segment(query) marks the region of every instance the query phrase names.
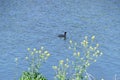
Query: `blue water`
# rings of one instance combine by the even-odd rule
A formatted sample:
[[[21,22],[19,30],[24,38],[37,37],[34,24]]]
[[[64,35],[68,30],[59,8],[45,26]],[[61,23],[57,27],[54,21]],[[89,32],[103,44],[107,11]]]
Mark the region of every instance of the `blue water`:
[[[27,64],[24,60],[26,53],[28,53],[26,49],[29,47],[31,48],[35,48],[39,49],[42,45],[43,46],[51,53],[51,56],[43,66],[42,66],[40,71],[49,79],[47,80],[53,80],[54,74],[53,70],[51,66],[53,65],[57,65],[59,60],[64,59],[67,57],[71,57],[69,53],[71,52],[68,49],[69,43],[67,42],[71,39],[76,42],[79,43],[83,40],[83,37],[87,35],[88,36],[95,35],[96,37],[96,42],[100,44],[100,50],[104,53],[101,57],[97,59],[97,62],[92,64],[88,70],[88,72],[98,79],[103,78],[106,80],[113,80],[115,74],[120,74],[120,19],[120,1],[118,0],[0,0],[0,80],[13,80],[15,76],[16,72],[17,74],[17,79],[19,78],[23,71],[27,70]],[[58,33],[63,33],[65,30],[67,33],[67,40],[65,41],[57,37]],[[16,68],[14,60],[15,57],[18,57],[18,68]]]

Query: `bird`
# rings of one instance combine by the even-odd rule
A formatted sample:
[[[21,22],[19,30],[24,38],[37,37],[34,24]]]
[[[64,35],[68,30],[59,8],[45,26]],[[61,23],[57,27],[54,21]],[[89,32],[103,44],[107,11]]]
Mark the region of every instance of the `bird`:
[[[65,41],[66,37],[66,33],[68,32],[64,32],[64,34],[59,34],[58,37],[63,38],[64,38]]]

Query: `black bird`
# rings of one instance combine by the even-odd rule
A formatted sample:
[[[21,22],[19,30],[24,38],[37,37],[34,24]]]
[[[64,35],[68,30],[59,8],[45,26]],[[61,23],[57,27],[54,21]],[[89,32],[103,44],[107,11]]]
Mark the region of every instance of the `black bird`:
[[[64,32],[64,34],[59,34],[58,37],[63,38],[64,38],[65,41],[66,37],[66,33],[68,32]]]

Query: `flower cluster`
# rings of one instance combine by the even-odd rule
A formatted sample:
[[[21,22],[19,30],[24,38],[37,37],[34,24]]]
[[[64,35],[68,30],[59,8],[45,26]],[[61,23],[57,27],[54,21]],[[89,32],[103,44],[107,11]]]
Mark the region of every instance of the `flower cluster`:
[[[24,71],[21,76],[19,80],[47,80],[42,74],[37,71],[40,69],[40,68],[42,64],[42,63],[46,61],[50,55],[50,53],[43,48],[45,47],[41,47],[41,48],[37,50],[36,48],[33,49],[27,48],[28,52],[29,52],[25,58],[28,62],[30,66],[28,69],[28,71]],[[17,65],[18,59],[19,58],[15,58],[15,61]]]
[[[30,62],[30,69],[29,67],[30,71],[35,72],[33,71],[38,72],[39,67],[40,69],[41,64],[47,60],[50,55],[50,53],[43,48],[45,47],[41,47],[38,51],[36,48],[32,49],[29,48],[27,49],[30,54],[27,54],[29,55],[24,58]]]
[[[57,66],[52,66],[52,68],[56,71],[55,80],[66,80],[68,78],[66,77],[68,73],[67,72],[69,67],[68,62],[69,64],[69,60],[68,57],[65,61],[64,63],[64,60],[60,60],[59,63],[59,65]]]
[[[73,50],[73,55],[75,60],[74,61],[70,61],[68,58],[68,60],[67,62],[67,59],[65,64],[64,60],[60,60],[59,65],[57,66],[53,66],[53,68],[56,72],[56,74],[55,79],[58,80],[64,80],[70,78],[68,79],[71,80],[84,80],[82,79],[88,80],[89,76],[87,74],[86,76],[86,71],[89,66],[90,66],[92,62],[96,62],[97,57],[101,56],[102,54],[102,52],[98,49],[99,45],[100,44],[95,44],[95,47],[93,43],[95,39],[95,36],[92,36],[90,40],[89,40],[87,36],[85,36],[85,38],[81,43],[79,46],[75,41],[74,43],[71,39],[69,42],[70,44],[69,49],[72,50]],[[67,69],[72,70],[72,74],[71,75],[70,74],[68,78],[67,73],[68,73],[67,70],[69,70]],[[71,64],[68,64],[68,62],[69,60],[69,63],[72,63],[72,66],[69,65]],[[72,68],[72,69],[68,69],[70,68]],[[68,66],[65,66],[66,65]]]

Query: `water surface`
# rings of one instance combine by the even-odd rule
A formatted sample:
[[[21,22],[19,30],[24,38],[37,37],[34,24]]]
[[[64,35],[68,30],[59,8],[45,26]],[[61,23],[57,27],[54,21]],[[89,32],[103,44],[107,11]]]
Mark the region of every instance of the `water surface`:
[[[51,53],[51,56],[43,66],[42,66],[40,71],[49,79],[47,80],[53,80],[54,73],[51,67],[53,65],[57,65],[59,60],[64,59],[67,57],[72,57],[70,56],[70,52],[68,49],[69,43],[68,43],[70,39],[77,42],[78,43],[83,40],[84,36],[89,36],[95,35],[96,37],[96,42],[100,44],[100,49],[104,54],[102,57],[98,58],[97,62],[91,65],[91,66],[88,70],[88,72],[94,76],[99,80],[101,79],[99,78],[103,78],[106,80],[113,80],[115,74],[120,74],[120,44],[120,27],[119,29],[120,21],[120,1],[118,0],[64,0],[1,0],[0,3],[0,49],[1,53],[0,60],[0,78],[3,80],[13,80],[17,71],[17,78],[19,78],[22,72],[23,71],[27,70],[27,65],[25,61],[24,60],[25,55],[26,57],[27,50],[25,50],[29,47],[31,48],[35,48],[39,49],[42,45],[43,46]],[[64,33],[65,30],[67,33],[67,40],[63,40],[58,38],[57,35],[63,33]],[[14,57],[18,57],[19,66],[17,70],[14,62]]]

